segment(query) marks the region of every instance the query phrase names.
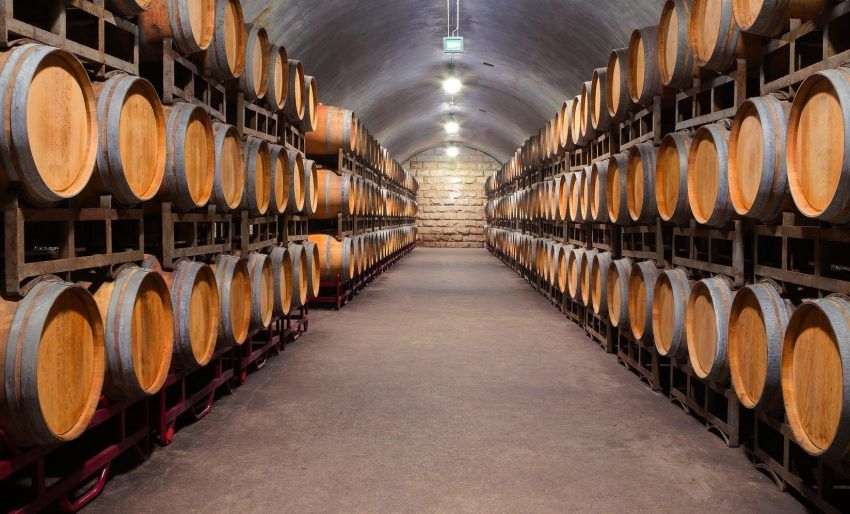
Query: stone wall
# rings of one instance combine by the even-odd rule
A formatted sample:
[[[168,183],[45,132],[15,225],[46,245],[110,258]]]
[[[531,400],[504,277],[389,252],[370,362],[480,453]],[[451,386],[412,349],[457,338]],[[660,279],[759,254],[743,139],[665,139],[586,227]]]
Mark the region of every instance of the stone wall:
[[[431,247],[483,247],[484,208],[485,200],[484,186],[485,178],[499,169],[500,163],[484,153],[461,146],[459,156],[449,159],[443,146],[422,153],[410,159],[405,165],[418,180],[420,185],[417,199],[419,206],[418,222],[421,245]]]

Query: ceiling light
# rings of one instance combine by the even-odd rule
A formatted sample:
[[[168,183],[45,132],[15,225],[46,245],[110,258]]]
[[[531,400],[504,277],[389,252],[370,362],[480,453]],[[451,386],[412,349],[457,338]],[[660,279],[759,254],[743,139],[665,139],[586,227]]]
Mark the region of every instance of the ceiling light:
[[[459,152],[459,151],[458,147],[454,146],[450,146],[446,148],[446,155],[451,158],[454,158],[458,156]]]
[[[450,94],[454,94],[458,93],[461,89],[462,85],[459,79],[454,77],[450,77],[444,81],[443,86],[445,91]]]
[[[445,130],[447,134],[453,135],[458,133],[459,131],[459,124],[455,121],[452,119],[445,124]]]

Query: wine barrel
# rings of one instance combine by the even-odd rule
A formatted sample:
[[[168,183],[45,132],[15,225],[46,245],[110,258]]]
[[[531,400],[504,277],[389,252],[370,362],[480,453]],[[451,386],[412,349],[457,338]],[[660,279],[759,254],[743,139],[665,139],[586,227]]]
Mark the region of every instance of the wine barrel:
[[[315,298],[319,296],[321,279],[319,250],[317,244],[307,240],[304,244],[305,250],[305,254],[307,258],[307,289],[309,298]]]
[[[290,184],[291,180],[290,159],[287,149],[283,145],[269,144],[270,158],[270,175],[271,191],[269,207],[269,212],[276,215],[285,213],[288,209],[290,194]]]
[[[308,133],[314,131],[318,123],[317,119],[319,103],[318,99],[317,82],[314,76],[305,76],[305,114],[302,123],[302,127],[303,132]],[[376,160],[373,156],[372,160],[373,164]]]
[[[581,171],[572,172],[572,179],[570,183],[569,216],[570,221],[575,222],[582,222],[585,218],[583,210],[582,199],[583,190],[584,190],[585,173]]]
[[[166,156],[166,135],[164,112],[158,96],[152,84],[143,78],[118,73],[103,82],[94,82],[93,89],[97,104],[99,134],[96,170],[85,190],[111,194],[116,202],[126,206],[133,206],[140,202],[152,199],[160,189],[163,180]]]
[[[272,265],[274,281],[274,314],[278,316],[284,316],[289,314],[292,305],[293,289],[293,262],[288,248],[283,246],[276,246],[271,249],[269,255]]]
[[[590,103],[591,125],[596,132],[599,133],[606,131],[610,124],[610,117],[607,106],[606,97],[606,80],[607,68],[599,68],[594,70],[591,82]]]
[[[570,132],[571,142],[574,147],[583,146],[587,141],[584,133],[582,130],[582,121],[583,107],[581,94],[579,94],[574,99],[571,105],[572,109],[570,115]]]
[[[590,177],[588,182],[589,198],[589,214],[588,219],[601,223],[606,223],[608,220],[608,213],[606,199],[606,177],[609,161],[595,161],[590,170]]]
[[[236,127],[215,121],[212,126],[213,130],[215,147],[215,166],[213,186],[211,201],[216,207],[219,212],[228,212],[239,207],[242,203],[245,181],[245,171],[242,150],[242,140]]]
[[[727,341],[729,317],[734,296],[727,278],[718,276],[698,281],[692,286],[687,306],[686,318],[687,344],[690,362],[694,372],[699,378],[716,381],[728,378],[727,349]]]
[[[747,99],[738,110],[733,121],[728,150],[728,183],[730,200],[735,211],[740,215],[762,220],[776,219],[784,206],[788,191],[787,182],[785,143],[787,131],[787,121],[791,103],[772,96]]]
[[[581,298],[582,272],[582,262],[585,257],[587,250],[581,247],[574,247],[567,256],[567,290],[569,297],[578,302]]]
[[[606,102],[607,107],[610,118],[615,121],[620,121],[624,119],[632,108],[632,103],[628,88],[628,48],[611,50],[606,70],[606,82],[605,86]]]
[[[590,305],[595,315],[600,316],[607,315],[608,302],[607,301],[607,287],[608,271],[611,265],[613,255],[609,252],[597,252],[593,256],[590,262],[590,282],[589,286],[590,296]]]
[[[309,235],[309,240],[318,246],[319,258],[320,276],[323,281],[331,282],[335,282],[338,278],[344,282],[354,278],[356,265],[354,253],[353,241],[349,238],[336,239],[332,236],[320,234]]]
[[[606,287],[607,309],[610,322],[613,326],[622,330],[627,329],[629,324],[628,309],[629,302],[628,285],[630,275],[634,264],[630,258],[623,258],[612,261],[607,270]]]
[[[733,13],[733,0],[693,0],[689,28],[691,46],[694,52],[695,60],[699,67],[722,73],[732,68],[737,58],[747,58],[755,56],[760,42],[758,38],[750,34],[742,33],[735,20]]]
[[[289,196],[286,209],[287,213],[294,214],[300,213],[305,209],[306,171],[303,158],[300,152],[294,149],[288,149],[289,165]]]
[[[806,20],[813,19],[820,15],[826,5],[826,0],[732,0],[733,10],[736,22],[741,29],[745,32],[762,36],[775,37],[782,33],[787,27],[790,19],[797,19]]]
[[[690,87],[694,77],[698,71],[690,38],[690,22],[692,6],[692,0],[666,0],[662,9],[658,32],[658,62],[661,85],[672,88],[685,89]]]
[[[269,44],[268,63],[269,68],[268,75],[268,84],[266,92],[266,100],[271,109],[276,112],[282,112],[286,105],[289,87],[289,72],[288,55],[284,46]]]
[[[240,0],[216,0],[214,26],[212,41],[207,51],[204,55],[204,69],[217,80],[223,81],[240,78],[245,69],[247,34]]]
[[[158,55],[162,51],[161,46],[164,39],[172,39],[174,44],[182,54],[189,55],[204,51],[210,46],[213,36],[216,4],[215,0],[154,0],[151,8],[140,14],[138,18],[140,43],[146,54]]]
[[[156,0],[108,0],[106,3],[108,8],[113,12],[122,16],[129,17],[136,16],[152,8]]]
[[[555,278],[554,282],[558,289],[562,294],[567,291],[568,279],[568,274],[567,263],[568,253],[573,249],[573,245],[556,244],[555,271]]]
[[[318,208],[318,168],[314,160],[306,159],[304,162],[304,189],[305,195],[304,210],[304,214],[310,216],[314,216]]]
[[[211,267],[199,262],[184,260],[179,262],[173,274],[162,272],[157,261],[157,269],[163,276],[170,289],[174,321],[173,365],[182,368],[194,368],[208,364],[212,358],[216,347],[217,333],[220,321],[220,301],[215,275]]]
[[[823,221],[841,224],[850,222],[850,67],[820,71],[806,79],[800,87],[793,101],[788,126],[786,153],[789,188],[795,204],[802,214]]]
[[[662,271],[656,280],[653,293],[652,312],[652,327],[656,349],[660,355],[671,358],[680,358],[687,355],[687,332],[685,326],[685,311],[691,288],[687,271],[681,267]]]
[[[0,333],[0,369],[6,381],[5,387],[0,387],[0,425],[11,440],[21,446],[59,443],[77,438],[88,426],[95,412],[104,380],[105,358],[103,323],[96,304],[89,292],[74,284],[60,281],[54,277],[46,277],[34,283],[20,301],[0,299],[0,310],[4,318],[3,329]]]
[[[255,102],[265,98],[269,83],[269,74],[270,70],[269,61],[269,38],[266,31],[262,26],[246,24],[244,29],[247,34],[244,67],[243,72],[239,78],[239,84],[246,100],[250,102]]]
[[[265,215],[268,211],[271,195],[271,171],[270,150],[267,141],[249,136],[245,141],[243,162],[245,171],[245,186],[243,192],[242,206],[256,216]]]
[[[108,398],[115,400],[138,397],[155,394],[162,388],[171,365],[173,346],[173,319],[170,293],[164,279],[155,271],[131,265],[120,271],[114,281],[104,282],[93,295],[103,320],[106,355],[106,372],[103,391]]]
[[[825,298],[804,301],[791,317],[784,336],[781,357],[781,372],[782,392],[787,420],[797,441],[804,450],[813,455],[836,461],[843,460],[850,454],[850,391],[848,387],[850,372],[850,304],[844,296],[832,295]]]
[[[592,166],[585,166],[582,171],[578,172],[582,174],[582,182],[580,212],[582,221],[590,221],[592,220],[590,208],[591,196],[590,182],[592,171]]]
[[[248,268],[244,260],[230,255],[218,255],[213,267],[216,279],[220,301],[220,319],[217,346],[222,347],[238,346],[243,344],[247,338],[252,312],[252,299],[251,282]]]
[[[288,248],[291,258],[293,268],[292,295],[292,305],[295,307],[302,307],[307,305],[308,291],[308,280],[309,266],[307,260],[306,248],[301,244],[290,243]]]
[[[690,208],[688,200],[688,161],[692,138],[689,132],[684,131],[667,134],[663,139],[658,151],[655,174],[656,200],[658,215],[665,221],[677,224],[683,224],[688,222],[691,216]]]
[[[614,155],[609,159],[606,173],[605,182],[606,192],[605,192],[608,217],[611,222],[618,225],[629,225],[631,223],[626,192],[627,188],[628,153],[619,153]]]
[[[593,248],[585,252],[579,264],[579,271],[581,283],[580,288],[580,297],[582,305],[586,307],[592,307],[592,295],[593,271],[592,264],[594,260],[599,252]]]
[[[21,189],[31,203],[42,206],[79,195],[92,175],[98,151],[98,123],[95,99],[91,84],[85,70],[77,59],[69,53],[49,46],[34,44],[24,44],[0,53],[0,96],[3,100],[0,116],[4,129],[0,133],[0,161],[4,170],[0,190],[5,189],[10,181]]]
[[[268,327],[271,322],[274,310],[275,277],[272,262],[268,255],[252,251],[248,256],[248,268],[251,285],[251,304],[250,327],[256,329],[263,329]]]
[[[628,71],[627,82],[630,98],[633,103],[641,106],[648,105],[654,101],[654,97],[662,91],[658,59],[658,26],[653,26],[634,30],[631,36],[628,48]]]
[[[654,261],[643,261],[632,266],[628,281],[628,312],[631,334],[635,339],[649,341],[652,337],[652,311],[654,288],[659,272]]]
[[[592,81],[588,81],[583,83],[580,93],[581,102],[580,123],[581,133],[584,141],[588,142],[595,136],[596,132],[593,126],[592,118],[593,104],[593,98],[591,94],[592,88]]]
[[[727,121],[701,127],[694,136],[689,153],[687,178],[688,186],[688,197],[694,219],[701,224],[718,227],[725,226],[731,220],[733,213],[729,192],[728,173],[728,146],[729,134]]]
[[[750,285],[738,291],[732,304],[729,319],[727,347],[729,369],[735,391],[742,405],[751,409],[758,407],[763,410],[776,412],[782,406],[781,395],[781,360],[783,339],[789,319],[789,310],[776,287],[768,282]]]
[[[352,111],[337,107],[319,104],[316,114],[316,125],[313,131],[305,133],[305,141],[307,153],[311,155],[330,156],[336,156],[340,148],[349,153],[353,150],[355,142],[353,136],[356,130],[356,119]]]
[[[629,151],[628,155],[626,183],[626,196],[629,215],[633,222],[644,224],[653,222],[658,213],[655,195],[655,181],[657,154],[658,150],[651,141],[633,146]]]
[[[560,122],[559,137],[559,148],[561,152],[572,149],[573,147],[571,133],[570,134],[571,122],[572,104],[574,100],[568,100],[562,103],[559,113]]]
[[[198,105],[178,102],[171,106],[164,107],[167,116],[166,135],[167,156],[166,160],[165,177],[160,193],[174,204],[178,209],[185,210],[206,206],[212,194],[215,172],[215,142],[209,115]]]
[[[286,116],[290,121],[300,124],[304,117],[305,113],[306,88],[305,77],[302,64],[299,60],[288,60],[288,76],[289,80],[288,95],[285,107],[285,112]]]
[[[557,213],[557,219],[562,222],[567,220],[568,216],[569,186],[565,175],[559,175],[555,177],[556,189]]]
[[[344,171],[341,175],[332,170],[326,169],[318,169],[317,174],[318,180],[317,211],[311,217],[315,219],[336,219],[338,214],[353,215],[355,206],[355,198],[352,193],[354,176]]]

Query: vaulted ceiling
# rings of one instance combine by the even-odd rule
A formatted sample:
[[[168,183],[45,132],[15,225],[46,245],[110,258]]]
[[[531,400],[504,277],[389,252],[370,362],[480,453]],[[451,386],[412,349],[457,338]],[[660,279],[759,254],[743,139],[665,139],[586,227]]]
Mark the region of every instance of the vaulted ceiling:
[[[443,126],[448,117],[449,97],[440,87],[450,68],[450,58],[442,53],[442,38],[446,33],[446,2],[439,0],[243,0],[246,21],[259,20],[268,30],[272,39],[286,46],[290,57],[303,61],[306,73],[317,76],[320,101],[352,109],[367,125],[375,136],[402,162],[422,151],[448,142]],[[594,68],[605,66],[610,49],[625,46],[632,28],[657,24],[663,0],[461,0],[460,33],[465,39],[465,54],[454,58],[454,71],[465,87],[455,98],[455,115],[462,128],[456,142],[483,151],[504,162],[531,132],[541,128],[567,96],[576,95],[583,80],[589,80]]]

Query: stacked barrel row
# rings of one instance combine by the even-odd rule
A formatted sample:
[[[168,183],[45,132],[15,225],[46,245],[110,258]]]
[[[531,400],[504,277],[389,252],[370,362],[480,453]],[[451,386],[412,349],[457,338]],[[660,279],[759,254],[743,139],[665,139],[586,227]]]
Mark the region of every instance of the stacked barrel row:
[[[713,383],[730,383],[742,405],[770,415],[785,416],[797,443],[809,454],[838,461],[850,454],[850,404],[845,393],[850,383],[850,305],[840,293],[847,293],[844,280],[823,281],[812,275],[803,284],[785,283],[783,276],[764,277],[753,271],[753,254],[743,256],[747,270],[734,270],[744,277],[704,271],[711,266],[672,266],[666,258],[671,248],[662,248],[663,259],[645,260],[623,257],[617,245],[597,245],[592,240],[568,243],[537,228],[548,222],[567,227],[600,224],[624,233],[636,226],[654,234],[689,227],[719,229],[714,235],[740,229],[752,237],[755,227],[808,219],[799,229],[815,238],[820,231],[835,231],[850,222],[850,148],[845,137],[850,127],[850,69],[828,60],[782,90],[764,90],[735,104],[734,117],[708,120],[685,129],[635,141],[618,140],[619,130],[643,109],[664,113],[672,101],[687,99],[696,77],[707,83],[743,66],[756,75],[772,64],[759,59],[774,37],[794,38],[795,32],[786,33],[791,18],[818,24],[846,25],[846,2],[834,4],[816,0],[765,1],[701,0],[667,0],[658,26],[634,30],[627,48],[612,51],[607,66],[595,70],[578,95],[563,103],[546,126],[527,140],[500,170],[486,181],[487,245],[505,260],[529,272],[632,339],[649,343],[659,355],[685,362],[699,379]],[[610,138],[611,154],[577,163],[600,138]],[[810,259],[789,249],[783,260]],[[754,251],[742,242],[734,242],[734,252]],[[840,277],[840,266],[828,272]]]

